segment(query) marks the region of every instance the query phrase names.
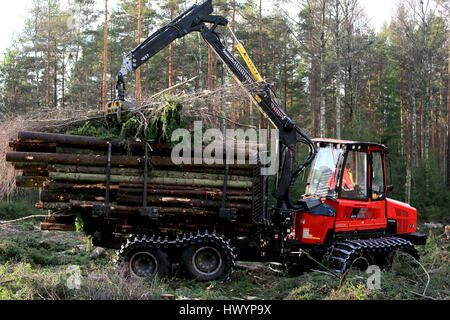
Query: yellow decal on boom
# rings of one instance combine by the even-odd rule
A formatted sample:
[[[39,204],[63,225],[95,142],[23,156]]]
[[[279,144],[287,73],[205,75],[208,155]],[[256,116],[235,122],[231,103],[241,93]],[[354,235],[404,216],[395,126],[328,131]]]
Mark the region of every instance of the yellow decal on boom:
[[[237,44],[236,48],[237,48],[251,72],[253,76],[257,82],[262,82],[264,81],[253,62],[251,60],[245,49],[238,39],[228,24],[227,26],[228,28],[231,33]]]
[[[237,48],[239,52],[243,58],[247,65],[253,76],[257,82],[263,82],[263,80],[256,67],[252,61],[251,60],[245,49],[241,43],[238,43]]]

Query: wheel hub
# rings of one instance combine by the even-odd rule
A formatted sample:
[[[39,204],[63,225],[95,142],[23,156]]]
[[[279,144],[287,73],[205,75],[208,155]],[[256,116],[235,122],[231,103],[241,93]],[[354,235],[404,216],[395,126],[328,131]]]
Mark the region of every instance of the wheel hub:
[[[222,264],[222,258],[218,250],[212,247],[203,247],[196,250],[192,258],[193,265],[197,272],[202,274],[207,275],[214,273],[221,268]]]
[[[130,269],[133,274],[138,277],[153,276],[156,272],[158,267],[158,263],[156,257],[152,253],[143,251],[144,252],[138,252],[134,254],[130,260]]]

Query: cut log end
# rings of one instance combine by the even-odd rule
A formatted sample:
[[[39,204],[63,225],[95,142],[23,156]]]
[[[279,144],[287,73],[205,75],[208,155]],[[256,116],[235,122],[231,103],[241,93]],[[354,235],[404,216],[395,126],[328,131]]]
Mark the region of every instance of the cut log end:
[[[68,224],[48,223],[41,223],[40,228],[41,226],[41,231],[58,231],[71,232],[75,232],[76,230],[76,226],[72,224]]]

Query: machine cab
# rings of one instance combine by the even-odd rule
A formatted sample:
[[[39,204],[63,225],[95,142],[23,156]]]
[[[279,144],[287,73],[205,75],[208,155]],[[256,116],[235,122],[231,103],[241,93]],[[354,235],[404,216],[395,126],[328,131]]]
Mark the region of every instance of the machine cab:
[[[324,244],[331,237],[335,239],[364,238],[373,238],[391,235],[407,238],[417,244],[425,243],[426,237],[416,233],[417,213],[416,209],[405,203],[388,198],[387,193],[390,189],[386,183],[385,155],[387,150],[385,146],[379,144],[327,139],[313,139],[318,148],[318,153],[311,167],[304,197],[302,201],[306,203],[315,203],[314,199],[321,199],[322,204],[320,208],[326,207],[332,210],[325,210],[309,209],[296,213],[294,221],[294,239],[313,244]]]
[[[385,154],[386,148],[379,144],[327,139],[314,139],[318,147],[318,153],[316,158],[311,167],[306,189],[306,194],[320,198],[345,199],[347,200],[369,202],[367,201],[380,201],[385,199],[387,191],[385,173]]]
[[[296,216],[296,239],[306,243],[316,244],[325,242],[331,231],[334,237],[342,236],[343,238],[356,237],[360,238],[378,236],[385,234],[388,220],[388,207],[385,162],[385,156],[386,148],[381,144],[327,139],[313,139],[318,148],[318,153],[311,166],[304,199],[321,199],[323,204],[328,208],[332,207],[335,214],[329,215],[317,213],[311,210],[300,213]]]

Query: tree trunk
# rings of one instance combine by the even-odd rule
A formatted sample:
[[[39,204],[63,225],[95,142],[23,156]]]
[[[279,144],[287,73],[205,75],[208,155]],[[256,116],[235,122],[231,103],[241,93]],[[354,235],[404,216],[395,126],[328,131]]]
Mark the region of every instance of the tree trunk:
[[[24,131],[18,132],[18,141],[24,143],[36,143],[57,144],[76,146],[87,148],[98,148],[106,150],[108,148],[108,144],[111,143],[113,148],[126,147],[133,149],[137,149],[144,150],[145,146],[143,143],[132,141],[127,141],[119,139],[113,139],[110,141],[94,137],[81,136],[61,134],[40,132]],[[166,147],[170,149],[170,145],[164,145],[160,144],[158,148]]]
[[[153,205],[162,205],[165,207],[181,206],[182,207],[195,207],[207,209],[217,209],[221,207],[221,201],[207,200],[188,198],[182,198],[162,196],[148,196],[147,201]],[[142,196],[133,196],[129,195],[119,200],[118,199],[118,203],[123,204],[138,205],[142,203]],[[239,203],[227,201],[227,207],[236,209],[241,210],[251,210],[251,204],[245,203]]]
[[[163,188],[160,186],[154,185],[148,188],[147,191],[149,195],[163,195],[167,196],[188,197],[195,197],[208,199],[221,200],[223,193],[221,189],[217,189],[213,191],[207,190],[201,190],[204,188],[182,189],[175,189],[171,186],[172,189],[167,188]],[[252,197],[252,192],[240,189],[235,191],[227,190],[226,197],[227,200],[240,200],[247,201]],[[143,188],[124,188],[120,187],[117,193],[117,199],[129,195],[143,195]]]
[[[141,100],[141,68],[140,68],[136,70],[136,102],[139,107]],[[138,21],[138,42],[137,40],[138,46],[141,42],[142,32],[142,18],[143,4],[143,0],[139,0]]]
[[[400,127],[401,133],[401,155],[405,155],[405,151],[408,154],[407,145],[409,141],[406,140],[405,129],[406,131],[406,125],[405,121],[406,113],[405,99],[404,88],[404,84],[403,65],[401,61],[400,66],[400,111],[401,113],[400,117],[401,129]],[[400,44],[401,56],[400,60],[403,60],[403,43],[401,42]]]
[[[107,81],[108,59],[108,0],[105,0],[105,14],[104,35],[104,46],[103,67],[103,75],[102,104],[102,108],[105,109],[106,108],[107,98]]]
[[[16,86],[16,82],[15,71],[12,71],[12,96],[13,106],[14,114],[17,114],[17,99]]]
[[[287,44],[285,39],[284,56],[283,67],[283,71],[284,77],[283,75],[284,81],[283,81],[284,83],[284,110],[287,115]]]
[[[234,130],[236,128],[236,124],[239,120],[239,115],[236,111],[236,103],[235,96],[236,95],[232,94],[232,119],[233,123],[232,126]],[[236,22],[235,18],[236,8],[236,4],[235,0],[233,0],[232,3],[232,32],[235,33],[235,28]],[[235,57],[235,54],[236,42],[234,37],[232,37],[232,56]],[[234,77],[232,77],[232,88],[233,92],[236,85],[236,81]]]
[[[312,32],[311,30],[309,34],[310,38],[308,41],[309,42],[310,60],[311,67],[309,83],[310,89],[310,99],[311,111],[312,133],[315,138],[317,136],[316,109],[316,79],[315,66],[314,49],[312,36]]]
[[[57,108],[57,104],[58,96],[57,98],[58,93],[57,88],[58,81],[57,81],[58,61],[57,48],[56,37],[54,40],[54,59],[53,78],[53,86],[54,84],[53,92],[53,106],[55,110]]]
[[[259,72],[260,72],[262,77],[264,77],[263,68],[263,29],[262,10],[262,0],[259,0]]]
[[[430,111],[429,132],[430,130],[429,136],[430,134],[431,155],[435,156],[436,146],[435,147],[436,137],[435,127],[436,123],[436,116],[434,100],[433,83],[433,73],[432,75],[431,73],[429,82],[430,90],[429,88],[430,95],[429,99]]]
[[[47,31],[47,56],[46,77],[46,101],[47,107],[50,107],[50,17],[51,13],[50,6],[50,1],[48,4]]]
[[[64,108],[65,104],[65,49],[63,54],[62,71],[62,78],[61,83],[62,87],[61,92],[61,107]]]
[[[340,0],[335,0],[336,20],[335,38],[336,44],[335,43],[336,56],[336,63],[337,67],[335,79],[335,125],[336,139],[341,139],[341,99],[340,95],[341,87],[341,63],[340,40],[340,16],[339,12],[340,4]]]
[[[48,165],[48,169],[52,172],[67,173],[77,173],[98,174],[106,174],[106,167],[98,166],[86,166],[64,165],[57,164],[53,165]],[[139,168],[118,168],[114,167],[110,169],[110,174],[115,175],[134,176],[138,176],[143,174],[143,169]]]
[[[211,92],[213,89],[213,50],[211,46],[209,44],[208,47],[208,88]],[[208,112],[211,113],[213,112],[213,107],[211,101],[208,106]]]
[[[181,178],[169,177],[151,177],[148,179],[148,183],[158,185],[186,186],[207,187],[219,187],[223,186],[223,176],[221,180],[196,179],[186,178],[181,174]],[[86,182],[101,183],[106,181],[106,175],[98,174],[61,173],[57,172],[51,172],[49,176],[53,181],[72,182]],[[140,176],[124,176],[110,175],[110,183],[143,183],[144,178]],[[228,186],[231,188],[235,188],[252,189],[252,181],[228,181]]]
[[[410,92],[412,111],[412,120],[411,129],[412,141],[411,146],[412,146],[411,150],[412,158],[412,167],[417,167],[418,165],[418,156],[419,152],[418,147],[417,124],[417,106],[415,97],[412,89],[410,86]]]
[[[174,85],[174,81],[173,54],[173,44],[172,42],[169,46],[169,87],[173,87]],[[174,17],[174,5],[173,1],[170,1],[170,17],[172,21]],[[172,95],[174,94],[173,89],[170,89],[169,94]]]
[[[263,68],[263,29],[262,8],[262,0],[260,0],[259,3],[259,55],[259,71],[261,75],[261,77],[264,77]],[[259,126],[260,128],[264,128],[266,127],[265,118],[263,114],[259,112]]]
[[[439,107],[437,117],[437,123],[436,154],[438,168],[444,172],[444,174],[446,173],[445,166],[445,161],[446,157],[445,150],[446,152],[445,143],[445,138],[443,130],[445,127],[445,122],[443,119],[444,97],[444,87],[443,74],[444,66],[442,66],[440,71],[439,80]],[[444,145],[444,148],[440,147]],[[441,152],[443,148],[444,152]]]
[[[326,1],[323,0],[322,5],[322,10],[321,15],[322,13],[321,28],[321,34],[320,41],[321,39],[320,58],[320,137],[322,138],[326,136],[326,121],[325,98],[326,91],[325,84],[325,29]]]
[[[6,162],[21,162],[30,163],[37,162],[41,163],[44,162],[50,164],[60,164],[83,165],[93,166],[94,165],[106,165],[108,156],[88,155],[65,154],[25,152],[6,152]],[[130,166],[141,167],[144,162],[144,157],[115,156],[111,156],[111,164],[115,166]],[[171,162],[170,158],[163,162]]]
[[[446,131],[447,139],[447,162],[446,166],[447,170],[447,186],[450,187],[450,32],[449,30],[447,46],[448,45],[448,75],[447,96],[447,133]]]

